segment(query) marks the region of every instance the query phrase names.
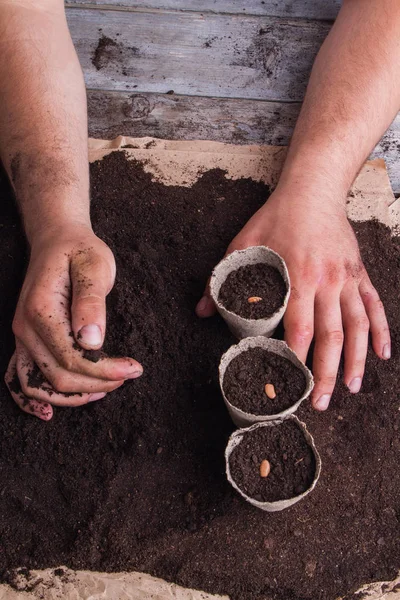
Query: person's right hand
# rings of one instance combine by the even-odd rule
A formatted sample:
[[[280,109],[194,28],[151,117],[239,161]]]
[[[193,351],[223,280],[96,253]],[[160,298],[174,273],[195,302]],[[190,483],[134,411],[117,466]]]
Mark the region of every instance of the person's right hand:
[[[85,352],[102,348],[106,327],[106,296],[113,287],[116,271],[114,257],[108,246],[95,235],[90,227],[78,225],[44,234],[32,244],[30,262],[18,303],[13,323],[13,330],[16,340],[16,350],[10,362],[5,379],[12,397],[21,409],[44,420],[50,420],[53,414],[53,406],[78,406],[102,398],[109,392],[121,386],[125,380],[139,377],[143,371],[141,365],[131,358],[109,358],[103,355],[96,363],[85,357]],[[44,381],[38,386],[41,377]]]

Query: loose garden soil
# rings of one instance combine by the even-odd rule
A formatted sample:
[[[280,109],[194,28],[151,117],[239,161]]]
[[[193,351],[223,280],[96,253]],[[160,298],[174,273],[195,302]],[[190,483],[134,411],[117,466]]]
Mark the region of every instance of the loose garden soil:
[[[292,421],[286,421],[277,426],[260,427],[247,433],[233,451],[229,460],[231,476],[240,489],[248,496],[261,502],[272,502],[292,498],[301,494],[309,488],[314,480],[316,465],[314,454],[306,440],[303,432],[297,424]],[[270,464],[270,472],[267,477],[260,477],[260,464],[266,459]]]
[[[261,348],[250,348],[237,356],[230,362],[225,372],[223,383],[224,394],[231,404],[245,412],[257,415],[266,415],[277,414],[293,405],[300,399],[304,392],[307,384],[305,375],[302,371],[286,358]],[[265,391],[265,384],[272,384],[276,394],[276,398],[269,398]]]
[[[267,318],[274,314],[283,304],[287,289],[283,278],[277,269],[269,265],[262,263],[243,266],[236,270],[230,273],[222,285],[219,294],[218,300],[226,309],[242,317],[249,319],[258,319]],[[249,302],[249,299],[260,298],[257,302]]]
[[[269,193],[264,185],[248,180],[230,181],[218,169],[203,174],[192,188],[167,187],[153,181],[137,162],[127,163],[122,153],[114,153],[92,166],[92,212],[95,231],[114,249],[118,270],[117,282],[108,299],[107,352],[132,355],[144,364],[144,376],[127,384],[104,399],[81,408],[59,409],[48,424],[19,411],[2,383],[0,387],[0,579],[12,581],[11,568],[38,568],[65,565],[76,569],[144,571],[185,586],[228,594],[235,600],[332,600],[368,581],[394,578],[400,566],[399,424],[400,336],[399,313],[400,253],[387,228],[375,222],[354,225],[367,268],[384,301],[392,331],[393,358],[385,363],[370,352],[361,394],[351,395],[339,380],[328,412],[317,415],[305,401],[298,413],[314,437],[322,459],[322,473],[317,487],[305,500],[285,511],[268,515],[245,502],[227,482],[224,472],[224,447],[233,428],[217,385],[219,357],[234,341],[220,316],[202,322],[193,312],[211,270],[222,257],[228,244]],[[4,372],[14,347],[11,322],[27,259],[19,217],[3,178],[0,206],[0,334],[0,370]]]

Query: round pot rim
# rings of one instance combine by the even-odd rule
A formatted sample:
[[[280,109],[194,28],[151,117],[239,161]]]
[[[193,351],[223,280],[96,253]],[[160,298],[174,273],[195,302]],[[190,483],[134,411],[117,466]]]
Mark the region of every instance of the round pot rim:
[[[264,245],[254,245],[240,250],[236,250],[223,258],[214,268],[210,280],[210,290],[211,296],[217,307],[221,309],[230,315],[242,320],[245,323],[251,323],[251,324],[272,319],[277,316],[286,311],[291,289],[290,278],[286,263],[282,257],[275,251],[269,247]],[[222,263],[229,260],[231,256],[236,256],[239,254],[245,254],[248,250],[252,250],[256,248],[266,250],[277,258],[285,275],[283,278],[285,284],[286,290],[282,303],[274,312],[267,316],[256,319],[252,319],[244,317],[228,309],[219,300],[217,294],[214,293],[214,287],[216,276],[216,272]],[[234,269],[230,272],[233,272],[238,269]]]
[[[236,491],[249,503],[259,508],[270,512],[281,511],[297,503],[313,491],[320,477],[322,462],[313,437],[309,432],[305,423],[299,420],[298,417],[292,414],[285,419],[281,420],[258,422],[246,428],[240,428],[233,432],[229,438],[225,451],[226,474],[229,482]],[[236,483],[231,474],[229,460],[233,449],[239,445],[247,433],[262,427],[269,427],[278,426],[291,419],[301,429],[304,436],[314,455],[316,463],[314,477],[312,482],[306,490],[300,494],[289,498],[273,501],[259,501],[246,494]],[[238,438],[240,438],[236,444],[235,441]]]
[[[257,423],[266,421],[283,420],[295,412],[303,401],[309,397],[314,387],[314,379],[312,374],[306,365],[302,362],[294,351],[284,341],[262,336],[256,336],[241,339],[237,344],[233,344],[221,357],[219,365],[219,376],[220,386],[224,400],[229,408],[231,407],[235,413],[245,421],[251,420]],[[248,344],[254,342],[250,348],[259,347],[275,354],[278,354],[274,349],[268,346],[279,346],[294,359],[293,364],[303,372],[306,378],[306,385],[303,394],[288,407],[282,410],[278,413],[268,414],[258,414],[247,412],[231,403],[225,393],[223,385],[226,370],[232,360],[242,352],[238,351],[229,361],[226,365],[222,366],[225,357],[231,352],[235,352],[235,349],[241,350],[241,346],[245,346],[243,353],[249,349]]]

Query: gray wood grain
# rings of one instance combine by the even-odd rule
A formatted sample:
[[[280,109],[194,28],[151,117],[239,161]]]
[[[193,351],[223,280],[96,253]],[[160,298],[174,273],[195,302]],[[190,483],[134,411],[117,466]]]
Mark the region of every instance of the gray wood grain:
[[[81,62],[88,87],[95,89],[163,93],[172,90],[181,95],[188,95],[256,99],[275,101],[300,101],[303,97],[314,58],[330,27],[327,22],[280,19],[263,17],[205,14],[186,12],[169,13],[133,12],[108,10],[71,8],[66,11],[71,33]],[[113,40],[99,58],[98,70],[92,62],[101,34]]]
[[[205,98],[169,95],[110,92],[89,89],[88,96],[89,126],[89,136],[104,139],[111,139],[119,135],[125,135],[135,137],[149,136],[166,139],[181,140],[199,139],[241,144],[259,144],[288,145],[300,107],[298,103],[280,103],[249,100]],[[387,162],[392,185],[395,193],[400,193],[400,116],[398,116],[380,143],[373,152],[372,157],[383,157]]]
[[[226,13],[246,15],[255,15],[274,16],[292,18],[305,18],[331,20],[335,18],[341,5],[341,0],[223,0],[204,0],[200,3],[196,0],[68,0],[65,5],[70,6],[79,5],[133,9],[180,10],[199,12],[213,12],[221,14]]]

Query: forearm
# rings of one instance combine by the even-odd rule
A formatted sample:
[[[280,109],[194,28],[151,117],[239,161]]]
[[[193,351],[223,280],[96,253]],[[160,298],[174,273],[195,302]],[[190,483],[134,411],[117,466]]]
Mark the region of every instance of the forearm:
[[[45,231],[61,229],[67,224],[90,224],[89,213],[89,180],[88,171],[86,98],[82,74],[66,23],[62,0],[43,0],[27,1],[0,0],[0,126],[0,155],[10,177],[22,212],[28,240],[32,243],[33,238]]]
[[[400,8],[398,0],[345,0],[337,20],[321,49],[315,62],[303,106],[297,123],[279,185],[281,191],[295,188],[299,194],[306,196],[320,190],[326,199],[344,199],[358,171],[395,116],[400,107]]]

